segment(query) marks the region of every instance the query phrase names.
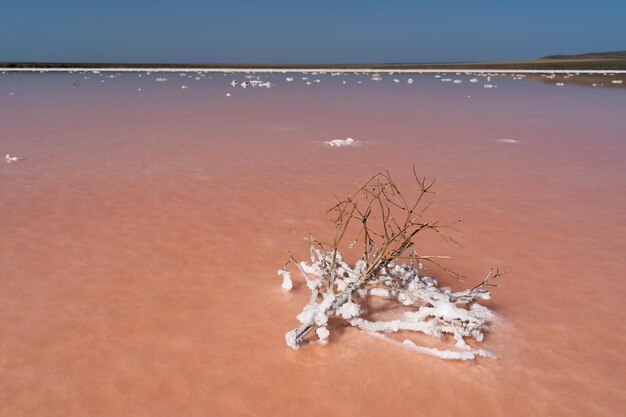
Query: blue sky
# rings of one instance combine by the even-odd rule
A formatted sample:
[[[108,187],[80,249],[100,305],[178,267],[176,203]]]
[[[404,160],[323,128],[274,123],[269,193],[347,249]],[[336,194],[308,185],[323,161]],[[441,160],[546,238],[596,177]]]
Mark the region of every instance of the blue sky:
[[[626,50],[626,0],[490,1],[413,1],[403,0],[369,1],[365,0],[271,1],[232,0],[228,1],[102,0],[3,0],[0,6],[0,61],[114,62],[257,63],[368,63],[431,62],[522,59],[558,53],[579,53],[593,51]]]

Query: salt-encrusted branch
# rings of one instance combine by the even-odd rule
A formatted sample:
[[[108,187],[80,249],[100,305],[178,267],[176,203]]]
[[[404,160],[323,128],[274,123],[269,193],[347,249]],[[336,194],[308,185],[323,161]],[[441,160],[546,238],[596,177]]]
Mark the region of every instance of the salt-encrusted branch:
[[[502,274],[498,272],[487,274],[483,281],[470,289],[453,293],[449,288],[439,288],[435,279],[424,275],[423,261],[431,262],[448,271],[439,261],[449,257],[438,255],[419,255],[415,248],[414,239],[420,232],[433,231],[448,241],[453,241],[446,231],[452,225],[441,225],[437,222],[424,221],[422,204],[426,195],[431,193],[434,182],[419,178],[413,169],[414,177],[419,190],[416,197],[410,200],[402,194],[387,172],[375,175],[354,194],[338,201],[328,212],[333,223],[335,232],[332,243],[321,242],[309,236],[311,262],[297,261],[291,254],[288,262],[278,273],[283,276],[283,289],[291,290],[291,278],[287,269],[289,264],[295,265],[304,278],[311,293],[311,298],[297,318],[302,324],[285,335],[287,344],[297,350],[311,332],[315,331],[320,342],[327,343],[330,332],[327,325],[330,317],[339,317],[350,325],[393,341],[385,334],[403,331],[414,331],[440,338],[448,333],[456,342],[453,349],[441,350],[418,346],[406,338],[402,344],[415,350],[445,358],[471,359],[477,356],[492,356],[488,351],[471,347],[465,339],[481,342],[491,311],[477,303],[479,299],[489,299],[489,292],[483,289]],[[377,296],[404,306],[404,313],[392,321],[377,321],[367,318],[366,298]],[[362,243],[362,256],[352,267],[344,260],[340,250],[347,233],[356,228],[356,238],[349,244],[350,248]],[[456,277],[464,278],[461,274],[451,273]]]

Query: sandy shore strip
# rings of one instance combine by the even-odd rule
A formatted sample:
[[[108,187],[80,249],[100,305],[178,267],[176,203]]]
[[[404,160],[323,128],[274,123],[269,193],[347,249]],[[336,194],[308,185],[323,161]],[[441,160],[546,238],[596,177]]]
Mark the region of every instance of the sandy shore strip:
[[[614,74],[626,74],[626,70],[599,70],[555,69],[551,70],[545,69],[428,69],[397,69],[389,68],[381,69],[364,67],[343,69],[333,68],[296,68],[292,69],[280,68],[226,68],[162,67],[130,67],[126,68],[100,67],[77,67],[71,68],[57,67],[49,68],[2,68],[1,72],[119,72],[187,72],[220,73],[334,73],[382,73],[393,74],[397,73],[416,74],[443,73],[458,74],[599,74],[603,75]]]

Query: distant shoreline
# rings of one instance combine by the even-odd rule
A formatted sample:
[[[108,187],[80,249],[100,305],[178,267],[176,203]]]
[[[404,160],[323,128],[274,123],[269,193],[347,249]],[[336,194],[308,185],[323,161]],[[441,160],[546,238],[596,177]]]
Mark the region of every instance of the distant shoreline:
[[[626,69],[533,69],[515,68],[511,69],[489,68],[470,68],[466,67],[460,68],[408,68],[388,66],[382,67],[377,66],[347,67],[328,66],[324,67],[281,67],[277,68],[267,67],[210,67],[188,66],[169,66],[165,67],[153,66],[126,67],[120,66],[73,66],[51,67],[0,67],[0,71],[7,72],[130,72],[221,72],[244,73],[285,73],[294,72],[301,73],[324,72],[365,73],[377,72],[384,73],[404,73],[408,74],[431,73],[461,73],[474,74],[478,73],[497,74],[568,74],[572,73],[581,74],[621,74],[626,73]]]
[[[554,73],[576,72],[590,74],[603,73],[626,73],[626,51],[581,54],[577,55],[554,55],[536,59],[500,62],[474,62],[403,64],[396,63],[374,64],[370,63],[354,64],[234,64],[212,63],[207,64],[171,63],[79,63],[57,62],[0,62],[0,70],[7,71],[161,71],[246,72],[303,72],[326,71],[361,72],[403,72],[410,73],[451,72]]]

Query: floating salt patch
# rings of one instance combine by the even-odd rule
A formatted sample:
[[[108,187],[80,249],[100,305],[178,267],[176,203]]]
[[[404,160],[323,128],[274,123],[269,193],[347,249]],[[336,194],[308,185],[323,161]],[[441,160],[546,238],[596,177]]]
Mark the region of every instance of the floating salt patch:
[[[621,84],[624,82],[621,80],[612,80],[611,82],[614,84]]]
[[[473,78],[468,81],[472,83],[477,83],[479,80],[477,78]]]
[[[490,84],[484,84],[484,86],[482,87],[489,89],[494,87],[494,85]]]
[[[181,85],[181,89],[186,89],[189,87],[186,85]]]
[[[441,82],[450,82],[453,80],[450,78],[443,78],[442,77]]]
[[[554,85],[559,86],[564,86],[564,83],[562,82],[558,82]]]
[[[519,141],[514,139],[508,138],[503,138],[496,140],[501,143],[519,143]]]
[[[163,77],[158,77],[154,80],[157,82],[166,82],[167,80],[167,78]]]
[[[398,83],[401,81],[398,79],[393,79],[394,83]]]
[[[232,87],[236,87],[238,85],[237,81],[233,80],[233,82],[232,80],[230,84]]]
[[[327,144],[331,146],[332,147],[351,146],[355,146],[361,144],[361,142],[357,141],[352,138],[348,137],[348,138],[344,140],[342,139],[337,139],[325,142]]]
[[[20,157],[15,156],[11,156],[10,154],[6,154],[5,159],[7,163],[14,162],[15,162],[25,159]]]
[[[229,93],[224,94],[228,97],[229,97],[232,95]]]
[[[411,78],[409,78],[407,81],[408,84],[411,84],[415,81]]]
[[[286,77],[286,81],[288,82],[292,82],[293,81],[293,77]]]
[[[462,80],[458,79],[457,79],[453,81],[455,84],[459,84],[463,82]]]

